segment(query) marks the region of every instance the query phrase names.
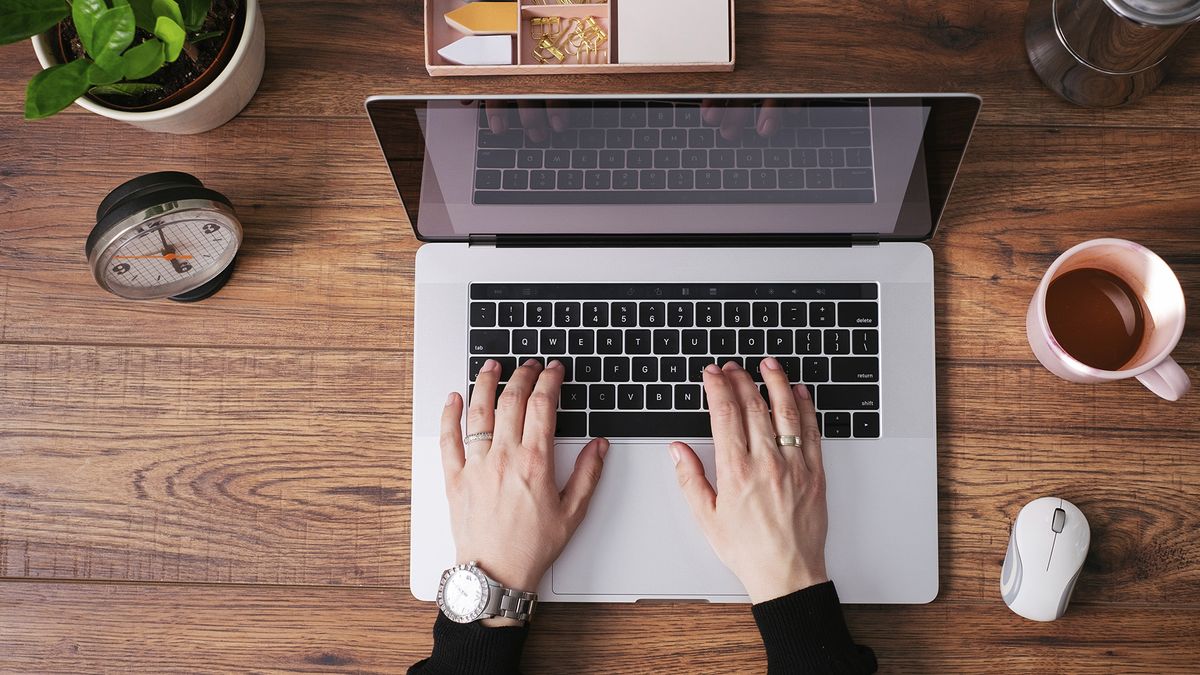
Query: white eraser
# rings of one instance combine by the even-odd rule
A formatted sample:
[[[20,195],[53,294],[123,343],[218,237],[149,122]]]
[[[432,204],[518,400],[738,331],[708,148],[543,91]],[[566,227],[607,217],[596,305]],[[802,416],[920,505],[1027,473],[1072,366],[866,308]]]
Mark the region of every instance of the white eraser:
[[[466,36],[438,50],[438,54],[448,61],[462,65],[511,65],[513,61],[513,35],[480,35],[478,36]]]
[[[618,46],[617,55],[620,63],[667,64],[708,63],[727,63],[730,59],[730,0],[634,0],[621,2],[618,15],[617,38]]]

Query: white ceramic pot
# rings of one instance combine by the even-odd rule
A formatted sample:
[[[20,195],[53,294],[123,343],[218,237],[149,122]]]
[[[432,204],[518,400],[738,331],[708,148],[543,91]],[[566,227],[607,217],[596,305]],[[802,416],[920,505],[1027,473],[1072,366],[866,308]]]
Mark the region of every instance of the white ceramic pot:
[[[195,95],[175,105],[159,110],[140,112],[115,110],[82,96],[74,102],[92,112],[151,131],[179,134],[196,134],[219,127],[233,118],[248,104],[259,86],[265,66],[265,42],[263,21],[258,0],[245,0],[245,27],[231,59],[213,81]],[[38,59],[44,68],[57,63],[48,41],[49,32],[33,38],[32,42]]]

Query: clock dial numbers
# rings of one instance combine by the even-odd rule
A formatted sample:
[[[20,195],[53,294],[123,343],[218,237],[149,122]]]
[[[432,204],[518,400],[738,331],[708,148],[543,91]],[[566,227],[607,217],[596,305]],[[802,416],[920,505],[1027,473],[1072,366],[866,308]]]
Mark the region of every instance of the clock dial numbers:
[[[117,294],[135,297],[160,297],[174,294],[203,283],[229,264],[240,242],[232,222],[219,213],[187,210],[161,216],[133,230],[106,249],[100,260],[104,283]]]

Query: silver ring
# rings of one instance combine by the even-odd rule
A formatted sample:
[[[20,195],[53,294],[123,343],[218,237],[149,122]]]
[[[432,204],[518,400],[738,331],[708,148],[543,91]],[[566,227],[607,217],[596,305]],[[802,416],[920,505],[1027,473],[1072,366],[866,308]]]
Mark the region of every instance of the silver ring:
[[[802,440],[801,436],[795,435],[776,435],[776,444],[781,447],[802,447]]]
[[[470,444],[474,442],[483,440],[490,441],[493,437],[493,432],[478,432],[472,433],[464,437],[464,444]]]

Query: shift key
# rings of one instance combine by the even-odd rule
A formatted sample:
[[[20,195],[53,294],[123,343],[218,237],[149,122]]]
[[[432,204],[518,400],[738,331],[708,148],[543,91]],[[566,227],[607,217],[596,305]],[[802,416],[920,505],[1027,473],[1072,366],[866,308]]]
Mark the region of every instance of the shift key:
[[[837,411],[876,410],[880,408],[879,401],[879,385],[852,385],[824,384],[817,386],[816,401],[817,408],[823,411]]]

